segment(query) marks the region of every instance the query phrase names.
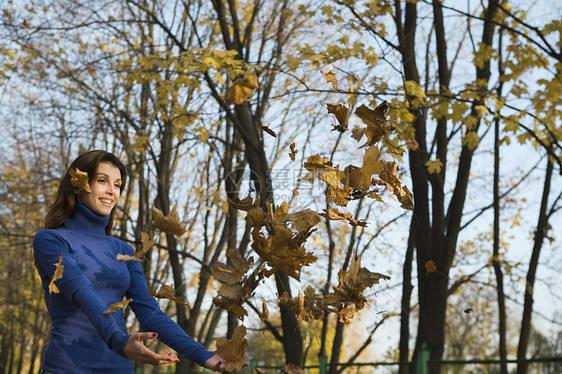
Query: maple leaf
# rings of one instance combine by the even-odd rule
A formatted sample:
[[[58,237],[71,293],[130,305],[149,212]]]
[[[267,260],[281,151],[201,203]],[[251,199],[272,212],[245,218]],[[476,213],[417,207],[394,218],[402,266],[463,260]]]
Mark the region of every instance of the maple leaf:
[[[298,152],[298,151],[294,142],[290,144],[290,151],[289,156],[292,161],[295,161],[295,157]]]
[[[248,343],[247,339],[245,338],[246,332],[246,327],[242,325],[235,328],[231,339],[223,338],[218,339],[216,343],[216,354],[224,359],[226,365],[225,370],[228,372],[234,370],[240,370],[243,366],[245,361],[244,357]]]
[[[71,177],[71,184],[75,187],[82,191],[89,193],[91,193],[88,174],[76,168],[77,169],[69,169],[69,173]]]
[[[218,307],[231,311],[242,321],[248,313],[241,305],[244,301],[252,295],[258,284],[260,276],[258,276],[258,280],[252,277],[247,278],[245,275],[253,261],[253,257],[247,260],[243,259],[239,250],[230,248],[227,251],[228,264],[218,263],[211,264],[211,274],[221,283],[217,297],[213,298],[213,303]]]
[[[437,270],[436,266],[433,261],[434,260],[430,260],[425,263],[426,275],[426,277],[429,273],[436,272]]]
[[[432,174],[436,173],[440,173],[443,166],[443,163],[438,158],[434,161],[429,161],[431,160],[426,161],[425,166],[427,167],[428,173]]]
[[[371,185],[371,178],[373,174],[378,174],[382,171],[383,167],[383,163],[379,160],[376,159],[379,157],[379,150],[376,146],[372,146],[367,149],[363,158],[362,175],[362,180],[363,184],[367,185]]]
[[[334,286],[334,294],[333,298],[339,299],[339,302],[352,302],[358,310],[362,309],[364,307],[364,303],[367,301],[363,293],[365,289],[379,283],[379,279],[388,280],[391,278],[386,275],[372,272],[365,268],[361,267],[361,256],[358,256],[357,260],[352,259],[348,271],[340,270],[338,274],[339,282],[338,286]]]
[[[326,104],[329,113],[334,114],[339,124],[333,127],[332,131],[344,132],[348,130],[349,108],[341,104],[330,104]]]
[[[61,254],[57,263],[53,264],[56,268],[52,278],[49,284],[49,292],[50,294],[54,293],[58,293],[60,292],[59,288],[55,285],[55,281],[62,278],[64,267],[62,264],[63,255]]]
[[[251,197],[251,196],[247,196],[241,200],[237,197],[236,197],[229,199],[229,205],[236,209],[248,212],[253,209],[257,207],[259,204],[259,196],[254,202]]]
[[[141,250],[136,252],[134,256],[135,257],[139,259],[158,241],[155,239],[150,239],[150,237],[147,232],[142,232],[141,235],[141,240],[142,246]]]
[[[154,292],[154,290],[149,290],[149,295],[158,298],[171,300],[177,303],[187,305],[186,301],[182,298],[175,295],[175,290],[172,284],[169,285],[163,284],[157,292]]]
[[[349,203],[350,199],[351,188],[334,188],[330,186],[326,191],[326,196],[327,202],[336,204],[336,205],[344,207]]]
[[[339,309],[336,313],[341,323],[349,324],[350,323],[352,319],[358,311],[356,307],[354,306],[351,306]]]
[[[111,304],[107,310],[103,311],[103,314],[106,314],[117,311],[126,307],[132,300],[133,299],[130,299],[124,298],[122,301]]]
[[[375,184],[384,185],[397,197],[398,201],[402,203],[402,207],[409,210],[413,210],[413,198],[411,193],[406,186],[402,186],[400,181],[396,174],[397,165],[393,162],[389,162],[382,160],[383,167],[381,173],[379,173],[380,179],[374,179],[373,182]]]
[[[338,81],[336,78],[334,73],[330,70],[329,71],[325,73],[321,71],[322,76],[326,79],[327,83],[331,83],[332,88],[336,90],[339,90],[338,85]]]
[[[349,203],[351,188],[343,186],[342,185],[341,181],[347,181],[347,176],[345,172],[340,170],[338,167],[334,167],[327,157],[322,157],[318,155],[314,155],[307,158],[309,159],[303,165],[310,173],[302,179],[311,182],[317,178],[327,183],[328,185],[326,195],[328,202],[334,203],[340,206],[345,206]]]
[[[258,86],[257,76],[254,74],[252,74],[247,77],[242,79],[242,78],[235,80],[232,86],[228,91],[226,96],[226,100],[228,103],[238,105],[244,103]]]
[[[336,207],[331,209],[324,209],[324,212],[319,215],[331,220],[346,220],[353,226],[359,226],[366,227],[368,223],[364,220],[355,220],[350,212],[341,213]]]
[[[165,216],[158,208],[154,207],[152,209],[152,225],[156,228],[167,233],[179,236],[183,235],[186,231],[186,224],[180,222],[177,212],[175,207],[173,207],[169,215]]]
[[[389,107],[388,102],[384,101],[373,110],[364,105],[362,105],[356,109],[355,113],[367,126],[359,139],[361,138],[363,134],[367,137],[367,142],[360,147],[371,146],[378,142],[384,135],[394,130],[393,128],[387,124],[386,116],[386,112]]]

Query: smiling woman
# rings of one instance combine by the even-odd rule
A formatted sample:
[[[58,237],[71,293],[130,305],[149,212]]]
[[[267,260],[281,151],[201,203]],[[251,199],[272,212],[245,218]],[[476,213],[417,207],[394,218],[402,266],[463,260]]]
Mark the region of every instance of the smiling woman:
[[[74,160],[60,182],[55,200],[44,220],[43,229],[36,234],[33,240],[34,254],[52,324],[50,340],[44,356],[42,367],[44,373],[112,373],[133,374],[133,361],[157,365],[179,361],[175,356],[157,354],[144,346],[143,340],[158,338],[184,356],[204,367],[218,371],[224,371],[225,364],[223,359],[196,342],[162,311],[154,298],[150,296],[141,265],[138,261],[123,262],[116,259],[118,255],[134,255],[135,251],[131,246],[111,236],[111,232],[116,205],[124,189],[127,177],[126,168],[117,157],[108,152],[96,150],[85,153]],[[123,310],[109,312],[111,305],[121,302],[125,298],[131,300],[130,305],[144,331],[129,336],[125,324]],[[88,183],[74,185],[72,175],[80,173],[88,178]]]

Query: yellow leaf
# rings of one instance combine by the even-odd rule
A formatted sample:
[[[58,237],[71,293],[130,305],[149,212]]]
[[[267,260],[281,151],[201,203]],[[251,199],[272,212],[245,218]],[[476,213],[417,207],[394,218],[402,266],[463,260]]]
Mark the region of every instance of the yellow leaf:
[[[100,48],[103,53],[106,53],[108,50],[108,45],[104,43],[104,44],[101,45]]]
[[[246,332],[246,328],[242,325],[235,328],[231,339],[221,338],[217,340],[216,345],[217,350],[216,351],[217,355],[224,359],[226,366],[225,370],[228,372],[234,370],[240,370],[243,366],[245,361],[244,357],[248,343],[247,339],[245,338]]]
[[[128,255],[118,254],[116,257],[117,260],[124,261],[140,261],[138,257]]]
[[[429,173],[431,174],[436,173],[440,173],[442,169],[443,165],[440,159],[436,158],[436,160],[434,161],[429,161],[431,160],[426,161],[425,166],[426,166]]]
[[[252,74],[246,78],[242,79],[238,79],[234,82],[232,86],[228,91],[226,96],[226,100],[228,103],[238,105],[244,103],[253,92],[258,86],[257,76],[254,74]]]
[[[71,184],[75,187],[82,191],[89,193],[91,193],[91,192],[88,175],[87,173],[82,171],[78,169],[71,169],[70,168],[69,173],[71,177]]]
[[[327,83],[331,83],[332,88],[336,90],[338,90],[338,81],[336,78],[334,73],[330,70],[329,71],[325,73],[321,71],[322,76],[326,79]]]
[[[106,314],[117,311],[126,307],[132,300],[133,299],[130,299],[124,298],[122,301],[114,303],[110,305],[109,309],[104,311],[103,314]]]
[[[156,228],[167,233],[179,236],[183,235],[186,231],[186,224],[180,222],[177,212],[174,206],[168,216],[164,216],[162,212],[154,206],[152,209],[152,225]]]
[[[324,209],[324,213],[319,214],[327,219],[334,220],[346,220],[353,226],[359,226],[366,227],[368,223],[364,220],[355,220],[350,212],[341,213],[336,207],[331,209]]]
[[[59,259],[58,263],[55,263],[56,269],[51,280],[49,284],[49,293],[59,293],[60,291],[54,282],[57,280],[62,278],[64,267],[62,264],[63,255],[61,254],[59,258]]]

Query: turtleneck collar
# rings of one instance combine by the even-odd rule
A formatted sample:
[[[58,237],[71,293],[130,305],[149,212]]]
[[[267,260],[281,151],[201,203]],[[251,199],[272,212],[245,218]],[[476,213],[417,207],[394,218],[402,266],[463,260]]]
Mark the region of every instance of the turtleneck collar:
[[[63,227],[70,230],[77,231],[87,232],[100,235],[106,235],[105,230],[110,218],[110,215],[104,216],[100,216],[81,203],[76,203],[73,214],[64,222]]]

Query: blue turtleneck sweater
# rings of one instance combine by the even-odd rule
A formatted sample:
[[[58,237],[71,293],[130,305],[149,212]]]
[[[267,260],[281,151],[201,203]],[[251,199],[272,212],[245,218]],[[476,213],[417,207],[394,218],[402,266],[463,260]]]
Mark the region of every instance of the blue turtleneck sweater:
[[[213,354],[191,338],[161,310],[154,298],[149,293],[140,262],[136,261],[123,262],[116,259],[117,254],[133,255],[135,251],[131,246],[106,234],[105,229],[110,216],[100,216],[81,204],[76,204],[73,214],[61,228],[40,230],[33,239],[34,253],[44,292],[45,301],[50,315],[52,326],[50,341],[45,353],[42,369],[55,373],[133,373],[133,362],[124,356],[124,348],[129,337],[125,324],[123,310],[104,314],[111,304],[122,300],[124,296],[133,299],[130,305],[144,331],[157,332],[160,340],[186,357],[202,366]],[[55,282],[61,293],[49,293],[48,287],[61,254],[64,267],[62,278]]]

